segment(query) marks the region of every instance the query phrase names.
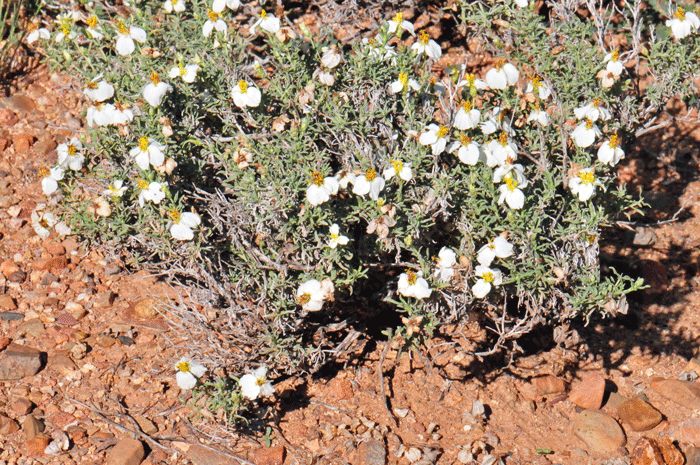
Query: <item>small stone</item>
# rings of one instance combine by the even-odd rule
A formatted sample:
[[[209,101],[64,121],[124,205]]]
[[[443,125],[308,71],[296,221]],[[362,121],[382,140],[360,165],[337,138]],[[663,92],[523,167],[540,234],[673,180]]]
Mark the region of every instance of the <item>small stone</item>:
[[[19,424],[15,420],[8,417],[4,415],[0,414],[0,435],[6,436],[12,434],[13,434],[19,430]]]
[[[691,446],[685,451],[686,465],[700,465],[700,447]]]
[[[18,272],[11,273],[8,277],[7,275],[7,280],[14,283],[21,283],[25,280],[26,276],[25,272],[20,271],[16,271]]]
[[[646,431],[655,427],[663,420],[661,413],[648,403],[642,399],[635,396],[622,403],[616,410],[621,420],[629,425],[635,431]]]
[[[112,291],[107,289],[107,291],[100,293],[94,305],[104,308],[112,306],[113,303],[117,295]]]
[[[25,346],[15,344],[11,344],[0,356],[0,380],[20,379],[25,377],[34,375],[40,371],[42,366],[42,355],[39,350]]]
[[[671,438],[665,435],[663,435],[658,437],[656,441],[658,446],[661,451],[664,461],[666,465],[684,465],[686,462],[683,454],[675,444]]]
[[[599,409],[602,405],[605,392],[605,380],[598,372],[591,372],[584,377],[580,383],[573,388],[569,396],[569,400],[576,405],[584,409]]]
[[[58,147],[54,139],[42,139],[34,145],[35,152],[41,155],[46,155]]]
[[[9,346],[12,340],[10,338],[2,336],[1,338],[0,336],[0,351],[3,350]]]
[[[20,270],[20,269],[14,262],[7,260],[6,260],[1,263],[0,264],[0,271],[6,278],[11,274],[15,272]]]
[[[536,377],[531,380],[531,383],[535,390],[538,395],[545,395],[550,394],[561,393],[566,391],[566,383],[560,378],[550,375]]]
[[[74,130],[78,130],[82,127],[82,123],[80,119],[74,117],[68,118],[67,118],[64,125]]]
[[[700,444],[700,418],[692,418],[673,425],[668,434],[680,442],[692,444]]]
[[[50,438],[42,436],[38,436],[31,439],[27,441],[26,446],[26,452],[28,457],[42,457],[45,455],[44,451],[49,444],[51,440]]]
[[[29,414],[33,408],[33,403],[28,399],[22,397],[13,402],[12,407],[13,411],[18,415],[21,416]]]
[[[32,264],[32,268],[39,271],[56,270],[60,270],[68,266],[68,259],[64,256],[59,256],[57,257],[46,258],[38,260]]]
[[[657,243],[658,239],[653,229],[652,228],[640,226],[634,229],[633,245],[642,247],[651,246]]]
[[[9,108],[17,112],[25,113],[29,113],[33,112],[36,107],[35,102],[29,97],[25,95],[21,94],[15,94],[3,100],[2,104],[3,102]]]
[[[29,150],[33,145],[35,141],[35,137],[33,135],[26,133],[20,133],[13,137],[13,145],[16,154],[23,154],[29,151]]]
[[[632,465],[666,465],[663,456],[654,439],[642,437],[637,442],[631,454],[631,461]]]
[[[67,326],[74,326],[78,324],[78,323],[77,319],[72,316],[71,314],[67,313],[60,313],[56,318],[56,323],[60,325]]]
[[[107,457],[106,464],[109,465],[140,465],[145,456],[145,450],[141,442],[132,438],[126,438],[119,441],[110,451]]]
[[[23,320],[25,316],[21,313],[13,312],[1,312],[0,315],[0,319],[6,321],[12,321]]]
[[[284,461],[285,449],[282,445],[271,447],[263,447],[253,450],[253,460],[256,465],[282,465]]]
[[[9,311],[13,310],[17,308],[15,301],[13,298],[7,295],[4,295],[0,296],[0,309],[4,310]]]
[[[47,242],[49,243],[45,243],[45,247],[48,252],[52,255],[57,256],[65,255],[66,254],[66,250],[65,248],[62,244],[54,242]]]
[[[44,424],[33,415],[28,415],[25,419],[22,425],[22,429],[24,433],[27,440],[30,440],[38,436],[43,436],[43,432],[45,427]]]
[[[16,114],[12,110],[4,108],[0,108],[0,127],[7,128],[15,125],[19,120]]]
[[[35,338],[39,338],[43,336],[45,332],[45,327],[41,320],[37,318],[33,318],[23,322],[18,326],[17,330],[24,333],[28,336]]]
[[[139,301],[133,306],[133,310],[136,315],[140,318],[146,319],[150,319],[154,318],[159,315],[158,308],[160,304],[158,300],[151,298],[146,298]]]
[[[354,393],[353,389],[352,382],[347,379],[335,379],[331,381],[329,386],[331,394],[336,400],[346,400],[354,398]]]
[[[575,436],[582,440],[591,452],[604,454],[613,452],[626,443],[626,438],[624,432],[620,426],[613,418],[599,410],[594,410],[588,409],[581,412],[574,422],[572,430]]]
[[[174,444],[178,449],[182,450],[186,457],[191,461],[193,465],[239,465],[238,461],[232,459],[226,455],[210,448],[199,445],[192,445],[183,443],[181,447],[177,447],[181,444]]]
[[[104,272],[105,276],[112,276],[117,274],[121,271],[121,267],[119,264],[115,263],[108,263],[105,268]]]
[[[135,415],[134,418],[143,432],[149,435],[153,435],[157,433],[159,428],[155,425],[152,421],[145,417],[140,415]]]
[[[383,443],[376,439],[371,439],[361,443],[358,447],[358,465],[384,465],[386,461],[386,450]]]
[[[40,283],[45,286],[47,286],[53,283],[54,282],[58,281],[58,277],[55,275],[49,272],[45,272],[41,277]]]
[[[59,373],[65,374],[77,370],[77,367],[75,363],[68,355],[65,350],[61,350],[54,353],[49,356],[47,364],[48,369],[53,370]]]
[[[689,409],[693,410],[700,409],[700,383],[668,379],[659,379],[651,382],[650,385],[651,389],[670,400]]]

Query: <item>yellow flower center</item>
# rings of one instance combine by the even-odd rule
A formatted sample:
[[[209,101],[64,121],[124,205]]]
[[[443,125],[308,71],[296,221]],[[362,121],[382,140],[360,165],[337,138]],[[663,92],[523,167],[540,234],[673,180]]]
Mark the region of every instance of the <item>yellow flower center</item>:
[[[509,176],[504,178],[504,181],[508,189],[512,192],[518,188],[518,184],[517,180],[513,177]]]
[[[67,151],[70,156],[74,156],[76,154],[77,150],[77,148],[71,144],[72,145],[68,145]]]
[[[129,30],[126,26],[123,21],[120,21],[119,20],[117,30],[118,28],[118,33],[121,35],[129,35]]]
[[[469,145],[472,141],[473,139],[463,134],[462,133],[459,137],[462,145],[465,146]]]
[[[139,140],[139,149],[144,152],[147,151],[149,143],[148,139],[145,137],[141,137]]]
[[[184,76],[186,73],[186,71],[184,67],[181,63],[178,63],[179,72],[181,76]]]
[[[86,20],[87,25],[88,23],[89,28],[94,29],[97,27],[98,21],[97,17],[94,15],[93,15]]]
[[[589,118],[587,118],[586,121],[586,129],[590,130],[592,129],[594,124],[592,120]]]
[[[402,23],[403,19],[403,15],[400,11],[399,13],[396,13],[396,14],[392,21],[398,25],[399,25]]]
[[[508,143],[508,135],[504,132],[502,132],[499,138],[499,143],[503,146],[505,147]]]
[[[340,235],[337,233],[331,233],[331,235],[330,236],[332,241],[337,241],[339,239]]]
[[[447,135],[449,130],[448,129],[446,126],[441,126],[437,133],[438,138],[443,138]]]
[[[186,373],[190,372],[191,368],[191,366],[189,362],[185,361],[182,361],[177,364],[177,369],[181,372]]]
[[[365,177],[368,182],[372,182],[376,177],[376,171],[372,168],[371,168],[366,171]]]
[[[584,185],[593,184],[595,181],[595,176],[593,172],[594,171],[587,171],[585,172],[580,172],[579,175],[580,181],[581,179],[581,184],[586,184]]]
[[[139,179],[137,182],[138,187],[143,190],[148,190],[149,188],[149,183],[146,181],[142,179]]]
[[[298,296],[297,301],[298,304],[303,306],[311,300],[311,296],[308,292]]]
[[[263,9],[262,8],[260,15],[261,18],[264,19],[267,17],[267,14],[265,10]]]
[[[71,26],[68,20],[64,20],[61,23],[62,34],[66,35],[70,34],[71,30]]]
[[[597,108],[601,103],[600,99],[599,98],[595,98],[593,102],[593,106]]]
[[[208,14],[209,20],[213,22],[216,22],[219,18],[219,14],[211,10],[210,10]]]
[[[488,282],[486,283],[491,283],[494,281],[494,277],[492,272],[484,272],[482,276],[483,281]]]
[[[42,218],[42,219],[38,221],[38,223],[41,227],[46,228],[50,227],[49,226],[48,220],[47,220],[44,218]]]
[[[539,76],[535,76],[533,77],[532,78],[532,86],[534,90],[536,90],[542,85],[542,81],[540,77]]]
[[[267,382],[267,378],[266,377],[263,377],[256,379],[256,385],[258,386],[262,386]]]
[[[177,4],[178,0],[171,0],[171,4],[173,7]]]
[[[96,89],[98,88],[98,84],[96,82],[92,81],[86,84],[86,88],[91,89]]]
[[[113,185],[111,185],[110,184],[109,189],[112,193],[118,193],[119,189],[115,188],[117,187]]]
[[[414,271],[408,270],[407,272],[408,284],[412,286],[416,284],[418,276],[417,275]]]
[[[151,82],[155,85],[159,84],[161,81],[157,73],[156,72],[152,72],[150,76],[150,78]]]
[[[476,77],[474,74],[468,73],[465,77],[469,87],[474,87],[475,83]]]
[[[421,44],[426,45],[429,43],[430,38],[427,32],[423,31],[422,31],[420,35],[419,40]]]
[[[612,53],[612,57],[611,61],[618,61],[619,59],[619,52],[616,48]]]
[[[377,41],[373,38],[369,38],[368,40],[368,44],[370,45],[374,45],[376,42]]]
[[[391,162],[397,174],[401,172],[403,168],[403,164],[401,161],[397,160],[392,160]]]
[[[50,170],[44,167],[42,167],[39,172],[40,176],[45,177],[50,175]]]
[[[400,73],[399,76],[399,81],[405,89],[408,81],[408,75],[405,73]]]
[[[462,106],[465,112],[470,112],[473,108],[473,106],[471,102],[469,101],[464,101],[462,104]]]
[[[27,31],[30,32],[36,31],[39,27],[39,25],[37,24],[32,23],[27,26]]]
[[[243,80],[239,80],[238,85],[241,92],[242,93],[247,93],[248,88],[248,84]]]
[[[312,171],[311,175],[312,181],[311,179],[311,184],[315,184],[318,186],[322,186],[324,182],[324,180],[323,176],[320,172],[316,171]]]
[[[684,21],[685,19],[685,13],[683,9],[684,8],[678,7],[676,12],[674,15],[675,18],[679,20]]]
[[[613,149],[619,145],[619,142],[617,134],[615,134],[610,137],[609,145],[610,148],[614,148]]]
[[[168,212],[168,214],[171,218],[174,223],[179,223],[181,218],[181,216],[180,212],[176,209],[170,209]]]
[[[496,67],[496,69],[500,71],[502,69],[506,62],[505,59],[501,59],[501,60],[497,62]]]

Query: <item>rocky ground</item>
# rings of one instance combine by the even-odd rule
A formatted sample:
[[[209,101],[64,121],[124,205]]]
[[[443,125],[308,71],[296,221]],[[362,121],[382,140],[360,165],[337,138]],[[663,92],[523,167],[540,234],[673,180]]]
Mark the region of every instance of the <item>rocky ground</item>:
[[[699,125],[675,121],[658,131],[644,135],[620,167],[621,180],[640,187],[651,206],[644,221],[610,233],[604,259],[620,270],[645,277],[652,287],[631,299],[629,316],[573,328],[576,336],[558,345],[549,334],[538,334],[521,342],[524,353],[514,360],[492,359],[481,361],[469,354],[483,332],[469,323],[444,329],[421,352],[398,355],[397,349],[383,343],[360,345],[354,355],[314,377],[287,379],[276,384],[276,399],[260,407],[266,423],[236,430],[216,422],[216,415],[190,407],[190,393],[177,388],[174,365],[182,355],[190,355],[188,334],[171,316],[167,302],[187,303],[187,289],[175,287],[145,272],[127,272],[121,258],[72,237],[40,239],[32,226],[31,213],[49,208],[40,187],[41,170],[55,164],[57,146],[83,128],[83,103],[76,83],[41,66],[31,67],[6,96],[0,97],[0,412],[0,464],[197,464],[420,464],[495,463],[518,464],[700,464],[700,359],[695,358],[700,330],[700,282],[698,264],[700,237]],[[466,52],[455,49],[453,59]],[[205,365],[207,354],[197,354]]]

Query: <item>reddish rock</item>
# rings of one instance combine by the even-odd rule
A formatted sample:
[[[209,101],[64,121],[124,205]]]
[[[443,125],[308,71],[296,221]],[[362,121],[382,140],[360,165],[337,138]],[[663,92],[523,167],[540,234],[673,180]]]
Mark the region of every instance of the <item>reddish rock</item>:
[[[569,400],[576,405],[585,409],[599,409],[602,405],[605,389],[605,380],[598,372],[591,372],[583,378],[581,382],[573,388],[569,396]]]
[[[55,257],[47,258],[38,260],[32,264],[32,268],[38,271],[59,270],[68,267],[68,259],[64,256],[57,256]]]
[[[16,304],[13,298],[9,296],[5,295],[1,295],[3,296],[0,296],[0,309],[7,311],[9,311],[13,310],[17,308]]]
[[[658,425],[663,419],[662,414],[651,405],[640,398],[635,396],[622,403],[616,410],[621,420],[629,425],[635,431],[646,431],[651,429]]]
[[[337,400],[346,400],[354,398],[354,393],[353,389],[352,382],[347,379],[335,379],[330,382],[329,388],[332,396]]]
[[[39,350],[25,346],[14,344],[10,344],[5,350],[0,357],[0,380],[20,379],[29,376],[31,376],[39,372],[42,366],[42,356]]]
[[[669,433],[672,437],[680,442],[697,445],[700,446],[700,418],[692,418],[676,424],[675,424],[670,428]]]
[[[685,451],[686,465],[700,465],[700,448],[693,446],[691,446]]]
[[[233,460],[228,456],[215,450],[199,445],[189,445],[188,443],[185,453],[186,457],[191,461],[193,465],[232,465],[239,462]]]
[[[66,250],[64,246],[62,244],[50,241],[45,241],[44,246],[48,252],[52,255],[57,256],[65,255],[66,254]]]
[[[28,440],[26,444],[26,452],[27,456],[35,458],[45,456],[44,451],[49,444],[51,440],[50,438],[41,436],[37,436],[32,439]]]
[[[16,124],[19,120],[16,114],[12,110],[4,108],[0,108],[0,127],[7,128]]]
[[[263,447],[253,450],[253,460],[256,465],[282,465],[284,461],[285,449],[282,445],[271,447]]]
[[[384,444],[380,441],[375,439],[371,439],[363,442],[358,446],[358,465],[384,465],[386,461],[386,450]]]
[[[25,398],[19,398],[12,404],[12,408],[15,413],[20,416],[27,415],[32,411],[33,407],[32,403],[29,399]]]
[[[6,260],[1,263],[0,264],[0,271],[6,279],[10,275],[16,272],[20,271],[20,269],[14,262],[7,260]]]
[[[6,337],[2,336],[4,337],[0,337],[0,350],[3,350],[9,346],[12,341],[10,338]]]
[[[631,461],[632,465],[665,465],[662,453],[654,440],[646,437],[642,437],[637,442],[631,454]]]
[[[37,437],[41,437],[45,436],[43,433],[45,426],[42,421],[38,420],[33,414],[29,414],[31,415],[27,415],[22,424],[22,429],[28,441]]]
[[[5,101],[9,108],[10,108],[17,112],[29,113],[33,112],[36,107],[36,104],[33,99],[25,95],[21,94],[16,94],[11,96]]]
[[[660,449],[666,465],[683,465],[686,463],[684,455],[674,443],[670,437],[664,435],[657,438],[657,444]]]
[[[140,465],[145,456],[145,450],[143,444],[138,440],[131,438],[126,438],[119,441],[110,451],[107,457],[106,465]]]
[[[625,445],[626,441],[625,435],[621,427],[613,418],[599,410],[592,410],[588,409],[582,411],[573,423],[572,431],[574,435],[583,441],[591,452],[606,454],[612,453],[620,447]]]
[[[544,395],[565,392],[566,388],[566,383],[560,378],[551,375],[547,375],[534,378],[531,381],[532,386],[534,387],[535,391],[538,395]]]
[[[700,383],[670,379],[658,379],[650,382],[650,387],[656,392],[670,400],[689,409],[693,410],[700,409]]]
[[[0,435],[6,436],[15,433],[20,429],[19,424],[15,420],[8,417],[4,415],[0,414]]]
[[[12,143],[16,154],[22,154],[27,152],[31,148],[34,143],[36,139],[33,135],[26,133],[21,133],[13,137],[13,141]]]

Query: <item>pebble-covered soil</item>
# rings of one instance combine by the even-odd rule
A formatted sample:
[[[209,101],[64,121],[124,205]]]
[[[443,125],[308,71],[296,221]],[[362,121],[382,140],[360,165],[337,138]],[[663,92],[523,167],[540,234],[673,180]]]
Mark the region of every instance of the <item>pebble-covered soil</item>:
[[[700,465],[700,358],[696,358],[700,331],[700,154],[700,124],[676,122],[643,136],[619,166],[621,180],[641,189],[649,205],[645,221],[609,230],[602,261],[622,271],[645,277],[651,288],[631,298],[629,315],[572,327],[574,336],[555,344],[550,330],[521,341],[523,352],[514,359],[476,359],[469,354],[484,332],[470,323],[443,328],[421,353],[402,353],[382,342],[359,344],[355,352],[313,377],[286,379],[275,384],[276,398],[261,409],[269,424],[237,430],[218,423],[216,415],[189,407],[190,393],[177,388],[174,364],[190,351],[190,337],[170,314],[167,302],[187,302],[188,291],[143,272],[126,271],[121,258],[74,237],[41,239],[32,227],[31,213],[52,208],[41,189],[41,170],[56,163],[56,147],[83,129],[85,109],[78,83],[43,66],[29,69],[0,101],[0,465],[9,464],[269,464],[497,464],[569,464]],[[453,60],[473,53],[473,49],[449,49]],[[431,18],[415,15],[413,21],[428,24]],[[671,108],[672,114],[681,115],[683,109]],[[206,365],[207,354],[197,354]]]

